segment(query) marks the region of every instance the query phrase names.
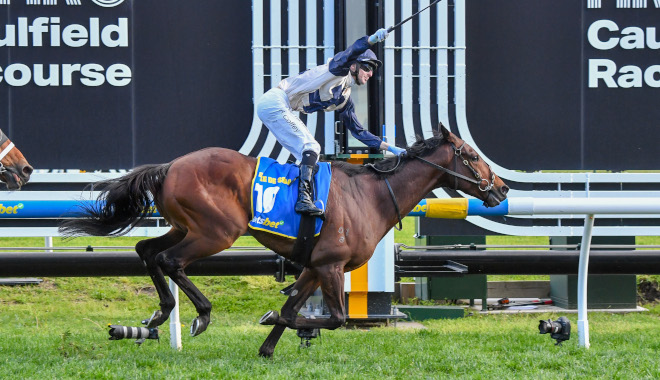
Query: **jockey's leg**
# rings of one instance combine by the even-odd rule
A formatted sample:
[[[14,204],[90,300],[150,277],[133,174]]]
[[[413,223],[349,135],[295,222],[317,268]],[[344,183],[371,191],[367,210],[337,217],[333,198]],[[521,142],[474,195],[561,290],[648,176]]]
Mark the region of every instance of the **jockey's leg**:
[[[299,191],[297,201],[295,207],[295,211],[298,213],[314,216],[323,217],[323,211],[316,206],[313,201],[313,170],[319,156],[313,151],[305,151],[302,155],[302,160],[300,166],[299,184],[298,189]]]
[[[275,87],[264,94],[257,104],[257,112],[259,117],[281,145],[294,155],[296,159],[300,161],[300,172],[299,195],[295,208],[296,212],[322,217],[324,212],[314,205],[312,196],[313,170],[320,153],[320,146],[304,124],[289,106],[285,91]]]

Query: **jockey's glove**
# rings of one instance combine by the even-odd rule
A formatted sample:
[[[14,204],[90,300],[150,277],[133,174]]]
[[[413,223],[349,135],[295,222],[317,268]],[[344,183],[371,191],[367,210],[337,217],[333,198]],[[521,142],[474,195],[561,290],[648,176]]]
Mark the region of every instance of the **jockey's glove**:
[[[403,149],[397,147],[393,145],[388,145],[390,146],[386,149],[390,152],[396,155],[397,156],[399,156],[405,153],[406,151],[407,150]]]
[[[372,45],[377,43],[382,42],[387,38],[389,34],[385,28],[382,28],[378,30],[368,38],[368,42]]]

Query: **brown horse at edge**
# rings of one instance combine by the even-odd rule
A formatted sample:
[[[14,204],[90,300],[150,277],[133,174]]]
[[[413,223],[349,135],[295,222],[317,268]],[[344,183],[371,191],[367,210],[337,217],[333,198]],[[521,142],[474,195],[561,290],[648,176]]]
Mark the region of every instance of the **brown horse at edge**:
[[[269,358],[286,327],[297,329],[321,328],[335,329],[345,324],[344,273],[360,267],[370,259],[378,243],[400,219],[385,179],[389,181],[401,215],[409,213],[418,202],[436,187],[453,187],[482,200],[487,206],[495,206],[505,199],[509,189],[469,145],[441,125],[441,132],[429,139],[416,142],[403,158],[392,157],[377,163],[378,172],[369,167],[337,162],[332,163],[332,178],[324,223],[308,263],[297,280],[280,314],[271,310],[261,318],[261,324],[275,325],[258,353]],[[173,227],[164,236],[140,241],[135,248],[146,266],[160,297],[160,308],[149,321],[148,327],[156,327],[165,322],[176,304],[163,274],[169,276],[191,300],[199,315],[193,322],[190,333],[194,336],[202,333],[210,322],[211,303],[186,276],[184,269],[192,262],[228,249],[242,235],[248,231],[248,223],[251,219],[251,184],[257,160],[228,149],[208,148],[183,156],[167,164],[141,166],[122,177],[102,182],[99,201],[85,210],[82,218],[64,221],[60,227],[62,233],[69,236],[88,234],[105,236],[125,234],[148,216],[152,197],[160,213]],[[330,313],[329,319],[308,319],[297,314],[309,296],[320,286]],[[283,257],[290,258],[294,240],[256,230],[250,230],[255,239]],[[398,161],[397,169],[391,170]]]
[[[0,129],[0,180],[6,184],[8,190],[20,190],[22,186],[28,182],[33,171],[33,167],[28,162],[21,152],[5,134]]]

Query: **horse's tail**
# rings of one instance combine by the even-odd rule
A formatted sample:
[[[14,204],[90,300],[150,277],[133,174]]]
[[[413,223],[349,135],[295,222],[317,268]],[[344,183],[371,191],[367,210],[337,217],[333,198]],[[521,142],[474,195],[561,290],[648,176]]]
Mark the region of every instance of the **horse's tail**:
[[[62,235],[71,237],[84,235],[99,236],[122,236],[141,224],[145,218],[150,217],[155,211],[152,205],[152,199],[156,202],[171,163],[155,165],[144,165],[136,168],[126,175],[121,177],[100,182],[94,185],[95,189],[100,187],[101,191],[96,202],[83,203],[79,206],[81,210],[77,218],[64,221],[59,225],[59,231]]]

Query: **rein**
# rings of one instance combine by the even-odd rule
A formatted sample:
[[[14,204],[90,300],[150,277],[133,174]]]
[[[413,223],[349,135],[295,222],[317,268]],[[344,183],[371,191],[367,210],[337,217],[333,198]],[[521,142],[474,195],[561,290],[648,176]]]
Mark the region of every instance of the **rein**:
[[[377,173],[384,174],[390,173],[396,170],[399,166],[401,162],[401,155],[397,156],[397,161],[396,165],[392,168],[387,170],[383,170],[376,168],[374,164],[370,163],[366,164],[365,166],[366,166],[377,172]]]

